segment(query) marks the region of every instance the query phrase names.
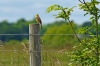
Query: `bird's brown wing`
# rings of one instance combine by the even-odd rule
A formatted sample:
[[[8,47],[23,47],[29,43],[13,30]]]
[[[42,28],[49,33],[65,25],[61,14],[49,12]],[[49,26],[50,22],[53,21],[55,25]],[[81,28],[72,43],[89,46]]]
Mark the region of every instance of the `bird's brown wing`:
[[[41,24],[42,24],[41,18],[39,17],[38,19]]]
[[[38,18],[39,20],[40,25],[41,23],[41,29],[42,27],[42,22],[40,17]]]

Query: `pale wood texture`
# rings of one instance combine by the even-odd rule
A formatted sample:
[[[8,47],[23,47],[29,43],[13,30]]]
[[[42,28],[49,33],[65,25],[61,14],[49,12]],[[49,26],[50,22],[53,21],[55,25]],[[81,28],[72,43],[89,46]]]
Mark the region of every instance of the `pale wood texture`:
[[[39,36],[40,32],[40,25],[38,24],[29,24],[29,45],[30,59],[30,66],[41,66],[41,54],[40,41],[40,34]]]

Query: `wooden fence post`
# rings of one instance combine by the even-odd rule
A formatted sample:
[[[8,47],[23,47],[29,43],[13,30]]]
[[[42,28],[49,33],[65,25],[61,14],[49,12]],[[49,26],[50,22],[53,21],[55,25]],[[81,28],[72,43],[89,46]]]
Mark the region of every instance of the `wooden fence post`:
[[[41,54],[40,41],[40,34],[39,36],[40,32],[40,25],[38,24],[29,24],[29,45],[30,59],[30,66],[41,66]]]

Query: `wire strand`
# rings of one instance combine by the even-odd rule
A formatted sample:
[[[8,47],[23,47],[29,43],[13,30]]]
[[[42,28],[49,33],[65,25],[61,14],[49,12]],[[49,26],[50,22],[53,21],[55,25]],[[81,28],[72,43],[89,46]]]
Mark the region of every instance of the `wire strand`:
[[[76,34],[33,34],[36,35],[46,35],[50,36],[48,35],[53,36],[62,36],[63,35],[72,36]],[[22,35],[26,35],[27,36],[32,34],[1,34],[0,35],[0,36],[5,35],[5,36],[9,35],[7,36],[12,35],[18,36],[19,35],[19,36]],[[83,36],[96,36],[94,35],[84,35],[78,34],[76,35]]]

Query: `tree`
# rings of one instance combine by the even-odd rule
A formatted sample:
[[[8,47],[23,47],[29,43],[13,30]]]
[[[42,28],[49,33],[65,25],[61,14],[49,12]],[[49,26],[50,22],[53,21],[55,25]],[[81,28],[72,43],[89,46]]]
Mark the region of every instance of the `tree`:
[[[70,43],[69,42],[72,39],[72,36],[68,36],[68,35],[67,36],[63,34],[73,34],[73,32],[69,24],[66,24],[66,22],[62,22],[61,20],[60,22],[55,22],[52,24],[52,27],[50,27],[45,31],[44,36],[42,37],[44,41],[45,40],[45,43],[44,44],[45,46],[49,46],[49,47],[55,48],[56,47],[57,48],[58,47],[64,46]],[[76,28],[76,24],[73,23],[74,28]],[[75,40],[72,41],[72,42],[70,42],[71,44],[74,43]],[[65,39],[67,39],[67,43],[65,43]],[[46,34],[51,34],[48,36]],[[61,34],[59,35],[59,34]],[[54,34],[55,34],[55,35]],[[56,34],[57,34],[57,35]],[[56,35],[56,36],[55,36]],[[59,40],[59,41],[58,40]]]
[[[92,26],[92,23],[89,21],[87,21],[83,23],[82,25],[83,26],[81,27]]]
[[[60,12],[54,16],[57,18],[62,18],[66,21],[68,21],[72,28],[74,33],[75,33],[76,37],[80,43],[80,44],[77,45],[73,47],[73,51],[70,53],[73,55],[70,55],[71,59],[71,62],[68,64],[71,66],[79,65],[80,66],[100,66],[100,42],[99,37],[100,39],[99,32],[99,28],[98,21],[100,18],[100,14],[99,16],[100,12],[100,9],[96,6],[100,4],[100,2],[96,0],[92,0],[88,2],[87,2],[84,0],[83,1],[79,0],[80,4],[78,4],[79,8],[85,12],[84,16],[88,14],[89,15],[91,15],[90,18],[92,25],[93,26],[90,26],[82,28],[79,29],[78,33],[84,35],[87,33],[92,37],[87,37],[85,36],[82,40],[77,36],[76,32],[73,28],[72,24],[71,23],[72,21],[70,19],[71,12],[72,12],[74,7],[70,8],[66,7],[65,8],[59,5],[55,4],[56,5],[50,5],[52,6],[48,7],[46,11],[49,13],[49,12],[53,11],[57,11],[59,10]],[[91,29],[95,29],[94,30],[96,33],[96,35],[92,34],[89,30]]]
[[[15,23],[11,23],[6,20],[3,20],[0,24],[0,34],[28,34],[28,33],[29,29],[28,31],[29,24],[34,23],[35,23],[35,20],[33,19],[29,21],[26,20],[22,18],[20,19]],[[24,39],[25,38],[29,39],[28,38],[28,36],[22,36],[24,35],[19,36],[13,35],[0,35],[0,40],[4,41],[8,41],[13,39],[14,40],[19,40],[20,41]]]

